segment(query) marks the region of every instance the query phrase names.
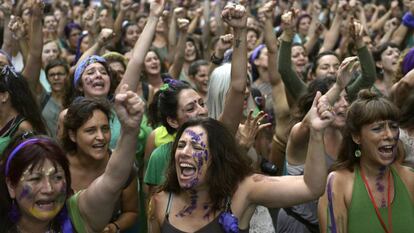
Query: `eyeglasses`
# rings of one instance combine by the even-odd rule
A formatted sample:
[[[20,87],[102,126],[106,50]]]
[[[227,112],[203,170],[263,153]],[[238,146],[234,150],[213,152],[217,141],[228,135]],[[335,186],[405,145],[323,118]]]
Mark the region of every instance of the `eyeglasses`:
[[[51,78],[56,76],[60,78],[67,76],[66,75],[66,73],[59,72],[57,73],[52,73],[48,74],[48,78],[49,77]]]

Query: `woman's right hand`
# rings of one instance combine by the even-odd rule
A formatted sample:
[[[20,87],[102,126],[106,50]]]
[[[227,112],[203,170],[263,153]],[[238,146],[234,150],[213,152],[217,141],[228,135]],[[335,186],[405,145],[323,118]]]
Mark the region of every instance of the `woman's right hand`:
[[[326,96],[322,96],[320,92],[318,91],[313,101],[312,106],[308,112],[304,119],[308,124],[311,129],[318,132],[322,131],[331,124],[331,123],[334,119],[334,116],[332,111],[332,107],[329,103],[328,99]]]
[[[128,91],[128,85],[124,83],[120,88],[119,92],[115,95],[115,110],[124,132],[130,131],[134,132],[139,130],[141,121],[143,115],[145,110],[145,106],[144,102],[136,93],[132,91]]]

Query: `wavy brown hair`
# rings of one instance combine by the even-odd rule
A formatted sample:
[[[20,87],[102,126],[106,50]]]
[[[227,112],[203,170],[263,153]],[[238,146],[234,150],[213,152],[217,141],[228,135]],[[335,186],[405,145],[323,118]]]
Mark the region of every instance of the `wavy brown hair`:
[[[249,162],[246,157],[241,155],[236,144],[235,138],[233,136],[222,123],[214,119],[205,117],[192,119],[183,124],[181,128],[178,130],[171,153],[171,157],[167,173],[166,181],[161,188],[162,191],[170,192],[178,194],[183,191],[179,184],[176,172],[175,159],[175,153],[179,139],[187,127],[200,126],[207,132],[207,136],[209,148],[209,153],[211,161],[206,176],[207,183],[209,187],[209,195],[211,200],[213,212],[222,210],[225,207],[226,199],[234,194],[239,184],[244,178],[253,173],[252,169]]]

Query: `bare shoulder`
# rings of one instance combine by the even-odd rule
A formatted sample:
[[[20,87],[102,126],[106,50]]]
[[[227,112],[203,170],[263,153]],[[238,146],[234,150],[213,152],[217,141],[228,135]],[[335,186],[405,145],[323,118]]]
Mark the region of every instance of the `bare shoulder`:
[[[398,174],[403,181],[410,193],[414,193],[414,168],[409,167],[400,165],[401,164],[395,164],[394,167],[396,170]]]
[[[150,221],[156,220],[160,224],[164,221],[165,213],[167,207],[169,194],[163,191],[161,192],[157,192],[153,194],[148,205],[148,216]]]
[[[33,130],[33,128],[29,121],[25,120],[21,122],[18,128],[18,131],[22,132],[31,131]]]
[[[328,181],[327,185],[332,184],[332,189],[336,196],[340,196],[344,201],[347,206],[350,204],[352,196],[353,187],[355,175],[354,172],[348,170],[342,169],[343,170],[339,170],[331,172],[328,176]]]

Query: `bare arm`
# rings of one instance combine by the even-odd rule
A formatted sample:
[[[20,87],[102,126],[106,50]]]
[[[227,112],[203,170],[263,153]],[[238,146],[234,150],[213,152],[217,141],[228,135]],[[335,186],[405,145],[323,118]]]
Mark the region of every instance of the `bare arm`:
[[[409,30],[409,28],[402,23],[400,25],[393,34],[391,41],[391,42],[395,44],[400,45],[404,42],[403,41]]]
[[[233,50],[231,70],[231,76],[230,87],[226,95],[224,107],[222,114],[219,118],[220,121],[224,123],[233,134],[233,135],[237,132],[238,126],[242,118],[243,112],[243,107],[244,95],[247,82],[247,47],[246,40],[247,30],[246,26],[247,20],[247,15],[244,7],[240,5],[232,6],[234,5],[227,5],[222,12],[222,17],[234,30]]]
[[[101,49],[109,43],[114,36],[113,30],[111,29],[106,28],[102,29],[98,38],[96,42],[89,49],[84,52],[77,62],[75,66],[76,68],[79,63],[87,58],[87,57],[98,54]]]
[[[0,9],[3,13],[3,39],[2,50],[9,54],[11,54],[12,40],[13,42],[12,35],[12,34],[8,26],[11,19],[12,15],[12,9],[13,7],[11,1],[5,1],[3,2],[5,3],[1,4]]]
[[[57,34],[58,38],[60,38],[64,37],[64,29],[68,21],[68,12],[70,8],[68,2],[63,1],[61,2],[60,3],[60,9],[62,13],[58,23]]]
[[[36,0],[31,7],[32,14],[30,23],[29,46],[29,52],[27,61],[21,74],[25,77],[33,91],[37,91],[36,86],[39,82],[40,71],[42,66],[42,59],[43,37],[42,26],[43,8],[44,6],[42,0]]]
[[[405,99],[411,94],[414,87],[414,70],[409,71],[404,77],[392,86],[391,91],[391,95],[390,95],[393,100],[397,105],[397,106],[401,107],[404,102]]]
[[[122,213],[114,223],[117,224],[121,231],[122,231],[126,230],[134,225],[137,219],[138,215],[138,204],[139,206],[138,197],[138,191],[137,182],[138,182],[137,178],[133,178],[127,188],[123,189],[121,197],[122,199]],[[106,226],[106,228],[110,228],[112,230],[116,230],[116,228],[114,224],[110,223]]]
[[[343,17],[342,13],[344,12],[343,8],[347,3],[343,1],[340,1],[335,12],[335,15],[331,26],[327,32],[326,31],[325,36],[323,44],[319,52],[320,53],[325,51],[329,51],[333,49],[337,40],[338,40],[340,32],[341,20],[342,22]],[[345,13],[346,15],[346,10]]]
[[[132,6],[132,0],[122,0],[120,3],[120,9],[114,23],[114,29],[115,37],[114,42],[118,42],[121,38],[122,30],[122,24],[124,20],[126,13]]]
[[[158,20],[162,13],[165,5],[165,0],[159,0],[151,3],[151,9],[150,15],[142,33],[135,45],[132,52],[132,56],[129,62],[126,70],[124,76],[119,85],[127,84],[130,89],[135,91],[140,81],[140,76],[145,57],[148,50],[151,45],[152,41],[155,31]]]
[[[180,79],[179,78],[184,62],[185,52],[187,33],[189,21],[188,20],[183,18],[178,18],[177,21],[178,27],[180,32],[178,41],[177,45],[175,49],[175,54],[172,66],[170,67],[169,72],[172,78],[176,79]]]
[[[333,121],[333,116],[322,103],[318,102],[321,95],[318,91],[310,110],[308,113],[310,128],[310,134],[309,143],[306,159],[304,176],[267,177],[262,175],[251,175],[246,182],[241,184],[237,192],[241,191],[247,192],[247,201],[251,204],[258,204],[270,207],[285,207],[315,199],[322,195],[325,187],[327,173],[327,169],[325,159],[325,151],[323,141],[323,130]],[[275,190],[270,193],[269,190]]]
[[[121,124],[121,133],[114,151],[108,163],[104,173],[100,176],[85,190],[80,194],[78,202],[80,212],[84,218],[88,231],[97,232],[102,231],[110,219],[116,200],[118,199],[131,171],[135,156],[135,152],[137,141],[137,136],[139,133],[139,127],[144,110],[144,103],[137,94],[131,91],[127,91],[128,87],[125,85],[120,88],[118,93],[115,98],[115,109]]]

